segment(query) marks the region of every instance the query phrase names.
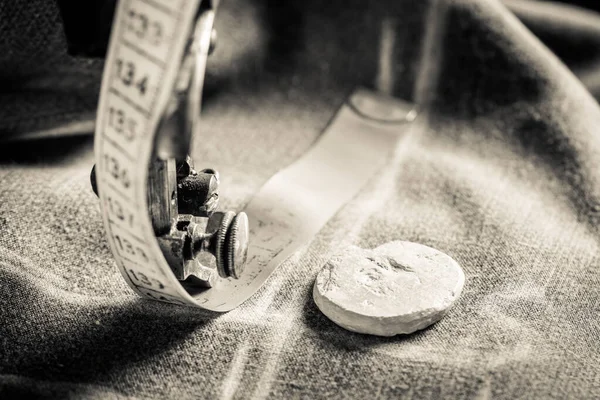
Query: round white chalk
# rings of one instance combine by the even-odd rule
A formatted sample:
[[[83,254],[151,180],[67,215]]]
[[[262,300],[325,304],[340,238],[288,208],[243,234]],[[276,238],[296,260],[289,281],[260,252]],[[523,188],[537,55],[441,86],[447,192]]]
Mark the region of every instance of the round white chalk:
[[[397,334],[407,334],[425,328],[442,318],[461,293],[465,279],[463,271],[456,261],[447,255],[430,247],[415,243],[402,241],[395,241],[380,246],[373,250],[367,250],[352,246],[342,254],[333,256],[318,274],[313,291],[313,298],[318,307],[327,317],[340,326],[351,331],[382,336],[393,336]]]

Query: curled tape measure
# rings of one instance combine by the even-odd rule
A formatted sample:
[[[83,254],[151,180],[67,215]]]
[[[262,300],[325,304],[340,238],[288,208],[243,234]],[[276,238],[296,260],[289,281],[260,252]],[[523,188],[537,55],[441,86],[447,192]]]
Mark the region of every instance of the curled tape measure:
[[[168,253],[181,244],[181,253],[193,258],[197,250],[189,240],[193,218],[177,212],[176,160],[187,154],[190,139],[199,124],[200,99],[210,42],[216,2],[193,0],[120,0],[117,8],[104,72],[95,133],[96,179],[104,223],[111,249],[119,269],[127,282],[140,296],[170,303],[189,305],[220,312],[230,311],[256,292],[278,265],[314,236],[329,219],[380,169],[402,133],[411,109],[408,104],[361,90],[353,94],[350,104],[343,106],[316,145],[292,165],[272,177],[245,208],[250,227],[247,257],[244,249],[244,214],[214,213],[202,229],[218,233],[204,235],[200,245],[217,254],[216,267],[200,256],[193,260],[197,286],[189,283],[189,259],[178,269]],[[226,238],[232,244],[227,251],[219,248]],[[234,225],[238,230],[219,231],[225,225]],[[182,110],[187,118],[177,119],[177,110]],[[232,262],[234,256],[243,259],[240,263]]]

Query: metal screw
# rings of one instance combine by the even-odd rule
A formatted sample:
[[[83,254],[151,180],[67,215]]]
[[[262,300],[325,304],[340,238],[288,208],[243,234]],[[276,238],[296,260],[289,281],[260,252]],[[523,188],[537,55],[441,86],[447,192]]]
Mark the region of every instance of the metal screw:
[[[183,178],[178,178],[177,188],[178,206],[178,212],[181,214],[190,214],[199,217],[209,217],[216,209],[218,205],[219,197],[218,191],[219,187],[219,176],[217,172],[211,169],[207,169],[203,170],[198,173],[192,169],[189,175]],[[183,167],[177,171],[185,172],[185,168]]]
[[[215,256],[216,260],[217,270],[220,276],[224,278],[232,277],[238,280],[243,272],[247,257],[249,232],[247,216],[243,211],[236,215],[232,210],[225,212],[215,212],[209,218],[205,229],[200,225],[191,221],[187,227],[187,232],[191,240],[191,251],[194,258],[201,252],[207,252]]]
[[[222,277],[239,279],[244,270],[248,251],[249,225],[247,216],[243,211],[236,215],[233,211],[215,212],[218,202],[219,173],[212,169],[206,169],[196,172],[193,167],[193,160],[188,156],[185,160],[176,162],[178,213],[168,234],[156,237],[171,268],[179,280],[192,279],[199,286],[212,287],[215,279],[213,262],[210,255],[215,256],[217,273]],[[98,195],[95,166],[91,170],[90,178],[93,191]]]
[[[215,211],[218,206],[219,200],[219,175],[217,171],[213,169],[204,169],[197,173],[193,168],[193,163],[189,155],[186,160],[181,162],[177,162],[178,213],[183,214],[190,214],[199,217],[208,217]],[[93,192],[98,196],[97,179],[94,165],[90,174],[90,181]]]

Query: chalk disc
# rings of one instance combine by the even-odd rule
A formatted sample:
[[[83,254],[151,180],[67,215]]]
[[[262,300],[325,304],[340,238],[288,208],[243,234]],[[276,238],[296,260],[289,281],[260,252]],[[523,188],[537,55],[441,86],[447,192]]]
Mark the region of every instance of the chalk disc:
[[[393,336],[397,334],[407,334],[424,328],[440,320],[455,302],[461,293],[465,279],[464,273],[458,263],[446,254],[427,246],[402,240],[387,243],[372,250],[363,249],[354,246],[332,257],[318,274],[313,290],[313,298],[320,310],[331,320],[340,326],[354,332],[383,336]]]

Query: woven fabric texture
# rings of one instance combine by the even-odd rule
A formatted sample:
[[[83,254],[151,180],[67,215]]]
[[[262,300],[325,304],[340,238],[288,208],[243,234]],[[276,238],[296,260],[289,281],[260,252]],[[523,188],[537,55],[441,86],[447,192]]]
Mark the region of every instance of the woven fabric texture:
[[[0,0],[0,137],[11,142],[0,142],[0,398],[298,398],[533,399],[600,398],[600,167],[600,108],[593,95],[600,95],[600,15],[589,9],[536,1],[459,0],[413,1],[224,0],[216,23],[221,37],[208,74],[202,136],[196,139],[193,153],[197,166],[220,170],[222,208],[241,209],[268,178],[300,156],[313,144],[353,88],[377,83],[381,26],[393,27],[395,61],[390,92],[401,98],[420,101],[427,107],[413,131],[399,144],[383,170],[304,247],[282,265],[256,295],[234,311],[220,315],[138,299],[119,276],[106,241],[99,206],[88,182],[93,156],[91,134],[15,142],[22,133],[94,118],[103,61],[68,57],[58,9],[50,0]],[[314,278],[331,253],[350,244],[371,248],[392,240],[416,241],[446,252],[459,262],[466,273],[466,287],[456,305],[442,321],[414,335],[382,338],[350,333],[330,322],[315,306],[310,295]]]

